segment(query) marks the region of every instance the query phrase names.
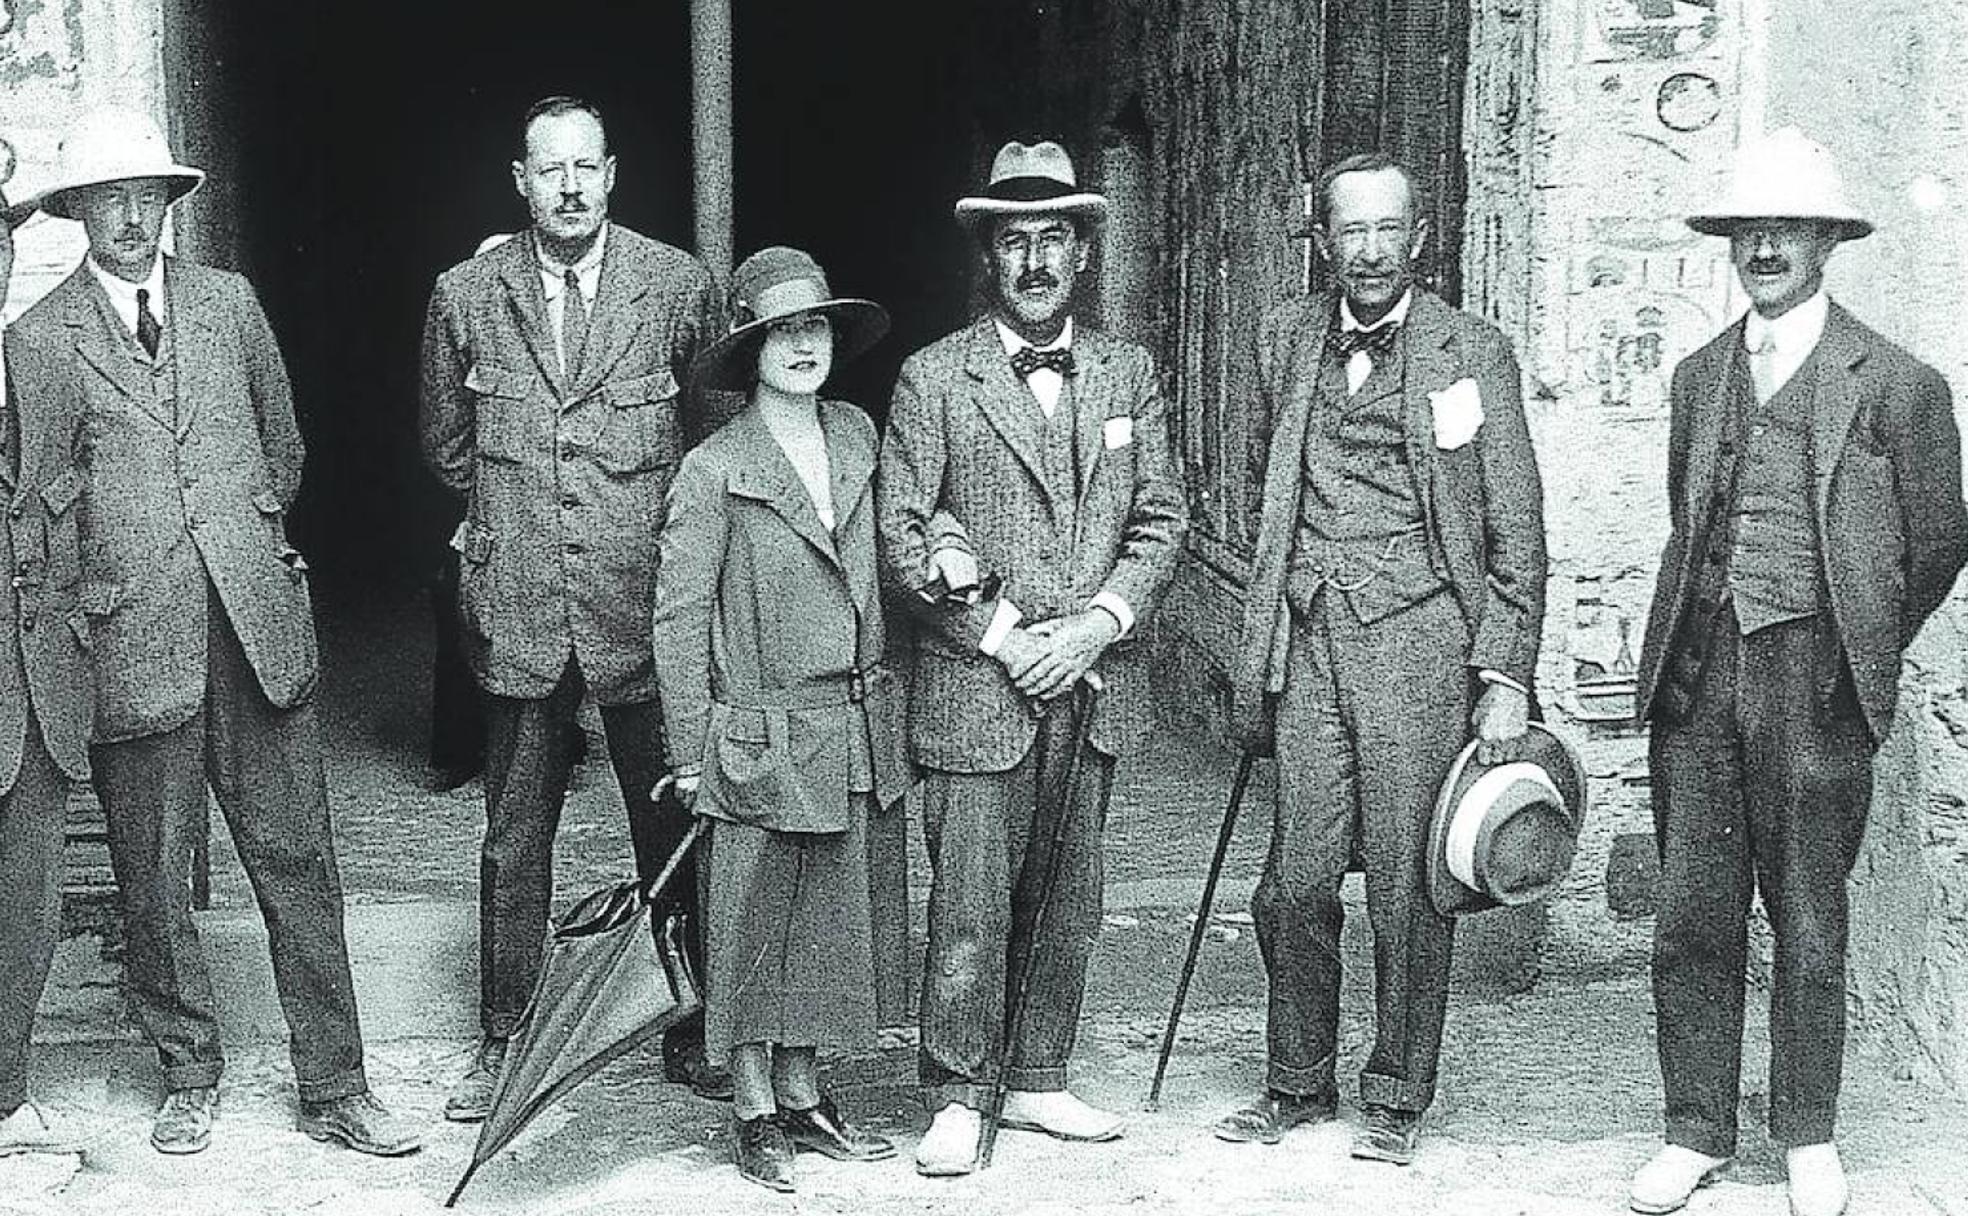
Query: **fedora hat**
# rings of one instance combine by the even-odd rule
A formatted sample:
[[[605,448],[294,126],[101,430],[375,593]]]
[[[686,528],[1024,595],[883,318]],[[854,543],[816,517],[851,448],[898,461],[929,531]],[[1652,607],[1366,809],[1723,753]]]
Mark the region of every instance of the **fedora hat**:
[[[1584,815],[1588,778],[1576,750],[1542,723],[1531,722],[1517,759],[1494,765],[1480,761],[1473,741],[1461,751],[1443,783],[1431,820],[1426,866],[1428,891],[1436,910],[1448,916],[1537,901],[1555,890],[1568,873]]]
[[[54,184],[38,196],[37,205],[50,214],[67,220],[80,218],[72,212],[72,192],[86,186],[131,179],[162,178],[169,183],[172,203],[189,194],[204,180],[203,170],[176,164],[163,131],[151,117],[134,111],[105,107],[86,112],[67,130],[58,147]]]
[[[834,360],[836,367],[865,351],[887,332],[890,317],[881,306],[867,299],[833,296],[821,268],[808,253],[790,247],[776,246],[762,249],[745,259],[732,274],[732,328],[693,362],[691,381],[706,388],[743,391],[750,388],[755,378],[758,347],[770,325],[797,316],[820,313],[834,325]]]
[[[1063,213],[1078,216],[1097,223],[1105,219],[1109,204],[1102,194],[1081,190],[1069,155],[1060,144],[1048,140],[1030,145],[1011,140],[1000,148],[993,160],[988,183],[980,195],[962,198],[955,205],[956,220],[967,227],[974,227],[980,221],[1003,216]]]
[[[1739,147],[1728,191],[1718,203],[1688,216],[1688,227],[1705,235],[1729,236],[1736,225],[1747,221],[1777,219],[1822,220],[1835,228],[1840,239],[1851,240],[1869,235],[1875,228],[1848,200],[1837,167],[1829,151],[1795,127],[1786,127],[1748,141]]]

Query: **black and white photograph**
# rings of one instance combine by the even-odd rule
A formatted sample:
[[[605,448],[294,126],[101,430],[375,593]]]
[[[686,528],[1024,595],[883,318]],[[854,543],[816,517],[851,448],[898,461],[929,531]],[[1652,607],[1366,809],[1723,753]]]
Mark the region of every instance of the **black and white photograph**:
[[[564,0],[0,0],[0,895],[0,1216],[752,1216],[1220,1216],[1968,1216],[1968,530],[1956,389],[1968,385],[1968,7],[1936,0]]]

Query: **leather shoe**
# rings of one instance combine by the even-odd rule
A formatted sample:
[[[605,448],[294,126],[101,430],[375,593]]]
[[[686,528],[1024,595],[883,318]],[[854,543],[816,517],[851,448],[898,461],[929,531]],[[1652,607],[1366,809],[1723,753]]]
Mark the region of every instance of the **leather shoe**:
[[[1421,1115],[1417,1112],[1399,1111],[1377,1104],[1369,1104],[1364,1107],[1364,1125],[1356,1132],[1350,1151],[1354,1158],[1384,1161],[1399,1165],[1409,1165],[1413,1160]]]
[[[489,1113],[500,1073],[508,1050],[509,1040],[502,1038],[485,1038],[480,1041],[470,1066],[449,1093],[443,1111],[444,1118],[450,1121],[470,1123],[483,1121]]]
[[[794,1150],[785,1131],[773,1113],[749,1119],[733,1118],[734,1161],[741,1175],[747,1179],[776,1191],[789,1192],[794,1191]]]
[[[696,1096],[715,1101],[730,1101],[733,1096],[733,1083],[728,1069],[710,1065],[702,1040],[682,1040],[674,1045],[666,1038],[663,1049],[665,1079],[671,1083],[687,1085]]]
[[[53,1119],[33,1103],[25,1101],[0,1122],[0,1158],[26,1154],[80,1154],[83,1149],[78,1137],[59,1120]]]
[[[156,1150],[167,1154],[182,1155],[200,1152],[208,1146],[217,1100],[216,1086],[200,1086],[172,1090],[166,1093],[154,1117],[151,1142]]]
[[[1124,1128],[1124,1121],[1118,1116],[1092,1107],[1067,1091],[1031,1091],[1013,1090],[1006,1093],[1000,1122],[1003,1127],[1018,1130],[1042,1132],[1062,1140],[1081,1142],[1099,1142],[1119,1139]]]
[[[960,1103],[951,1102],[935,1112],[930,1126],[919,1142],[915,1155],[917,1172],[925,1176],[944,1177],[968,1174],[976,1170],[982,1127],[982,1117],[978,1111]]]
[[[419,1138],[369,1092],[317,1102],[302,1101],[300,1108],[299,1130],[318,1141],[337,1142],[357,1152],[384,1157],[402,1156],[417,1152],[422,1146]]]
[[[842,1119],[832,1097],[823,1095],[814,1107],[801,1110],[781,1109],[779,1117],[780,1124],[794,1149],[810,1149],[835,1160],[848,1161],[872,1161],[886,1159],[895,1155],[895,1145],[887,1138],[859,1127]]]
[[[1684,1207],[1695,1190],[1710,1183],[1729,1162],[1730,1158],[1710,1156],[1680,1145],[1667,1144],[1636,1173],[1629,1193],[1629,1206],[1634,1212],[1657,1216],[1677,1211]]]
[[[1789,1201],[1793,1216],[1842,1216],[1849,1202],[1849,1189],[1835,1143],[1791,1147],[1787,1152],[1787,1165]]]
[[[1235,1143],[1253,1142],[1270,1145],[1277,1144],[1292,1127],[1326,1121],[1334,1118],[1336,1106],[1335,1099],[1281,1093],[1267,1089],[1250,1103],[1222,1118],[1214,1126],[1214,1134],[1220,1139]]]

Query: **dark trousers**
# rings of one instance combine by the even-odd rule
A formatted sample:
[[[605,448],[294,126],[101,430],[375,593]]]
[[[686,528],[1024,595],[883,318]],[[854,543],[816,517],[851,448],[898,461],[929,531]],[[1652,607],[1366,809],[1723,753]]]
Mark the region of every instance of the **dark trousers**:
[[[1654,953],[1654,989],[1668,1141],[1717,1157],[1735,1152],[1745,998],[1746,926],[1752,891],[1760,889],[1776,940],[1770,1016],[1769,1134],[1785,1146],[1831,1140],[1842,1068],[1845,1020],[1846,881],[1861,845],[1870,792],[1872,743],[1855,697],[1822,695],[1828,621],[1821,617],[1780,624],[1741,638],[1733,611],[1724,608],[1707,638],[1709,661],[1686,721],[1657,725],[1649,748],[1655,823],[1662,868]]]
[[[168,731],[92,748],[96,787],[106,812],[111,858],[124,912],[125,969],[139,1020],[159,1051],[168,1089],[215,1085],[223,1065],[214,997],[190,907],[189,879],[194,849],[207,830],[209,780],[267,927],[275,983],[290,1034],[290,1052],[301,1099],[319,1101],[366,1092],[362,1045],[343,925],[343,898],[336,861],[317,722],[312,704],[281,710],[268,703],[215,594],[210,601],[205,702],[191,720]]]
[[[1464,626],[1454,597],[1442,592],[1392,617],[1364,626],[1334,594],[1320,593],[1308,619],[1295,614],[1285,682],[1276,718],[1278,793],[1270,851],[1251,906],[1269,980],[1267,1087],[1283,1093],[1327,1098],[1336,1095],[1335,1059],[1341,980],[1342,880],[1356,854],[1365,867],[1367,910],[1373,931],[1376,985],[1376,1039],[1361,1081],[1361,1100],[1403,1111],[1424,1111],[1433,1098],[1450,971],[1453,922],[1435,911],[1426,893],[1425,836],[1440,782],[1469,736],[1469,699]]]
[[[553,847],[572,766],[576,719],[585,684],[577,663],[572,658],[554,690],[544,699],[519,699],[488,696],[485,774],[487,828],[480,857],[480,962],[482,1030],[489,1038],[512,1035],[529,1001],[541,969],[551,901]],[[673,795],[654,803],[649,794],[665,773],[661,714],[657,701],[600,707],[610,758],[625,803],[638,875],[652,880],[689,830],[690,817]],[[702,976],[701,916],[696,859],[701,843],[666,887],[664,909],[682,909],[686,919],[686,947]],[[701,1038],[701,1019],[694,1019],[678,1034]]]
[[[435,642],[431,685],[432,717],[428,759],[432,767],[464,778],[481,773],[485,759],[485,696],[472,676],[464,649],[458,604],[459,558],[450,551],[430,588]]]
[[[20,769],[10,789],[0,796],[0,1119],[10,1114],[27,1099],[27,1065],[34,1017],[48,974],[60,923],[60,878],[68,781],[44,748],[37,719],[29,710]]]
[[[1008,772],[971,774],[926,770],[921,788],[925,835],[932,873],[920,1022],[919,1076],[931,1111],[956,1101],[980,1110],[1003,1052],[1009,1017],[1007,981],[1033,962],[1022,1034],[1010,1047],[1004,1075],[1011,1090],[1062,1091],[1079,1018],[1087,967],[1101,922],[1103,889],[1102,834],[1113,760],[1088,747],[1074,793],[1065,786],[1078,735],[1076,716],[1062,699],[1040,723],[1032,749]],[[1043,877],[1059,815],[1066,815],[1058,868],[1042,937],[1032,935]]]

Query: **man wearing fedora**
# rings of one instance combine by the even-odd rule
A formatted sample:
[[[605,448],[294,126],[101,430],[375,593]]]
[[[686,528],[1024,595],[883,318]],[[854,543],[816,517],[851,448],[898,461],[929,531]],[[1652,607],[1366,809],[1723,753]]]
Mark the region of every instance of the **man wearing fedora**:
[[[1769,1134],[1786,1149],[1792,1209],[1801,1216],[1842,1212],[1849,1194],[1833,1138],[1844,1041],[1848,880],[1867,818],[1873,755],[1892,723],[1903,651],[1948,591],[1968,552],[1957,429],[1945,380],[1827,298],[1823,270],[1840,242],[1865,237],[1873,228],[1847,200],[1830,153],[1791,127],[1745,143],[1726,199],[1688,219],[1695,231],[1726,238],[1750,311],[1677,366],[1672,381],[1668,489],[1671,523],[1639,665],[1638,712],[1651,724],[1650,773],[1662,875],[1653,955],[1667,1144],[1633,1179],[1632,1208],[1645,1213],[1673,1212],[1736,1152],[1747,917],[1753,891],[1760,890],[1776,943],[1770,1014]]]
[[[0,1155],[79,1151],[79,1146],[61,1122],[28,1098],[27,1071],[33,1018],[47,979],[59,928],[61,862],[69,781],[87,779],[91,701],[86,655],[74,626],[80,554],[75,530],[78,475],[65,453],[76,429],[74,416],[46,413],[41,402],[23,403],[11,389],[4,344],[0,344],[0,539],[0,570],[10,571],[10,590],[0,594]],[[14,256],[13,229],[35,210],[32,202],[11,206],[0,191],[0,308],[4,308]]]
[[[92,762],[125,919],[125,968],[138,1018],[161,1055],[166,1093],[153,1124],[152,1144],[163,1153],[193,1153],[207,1146],[223,1063],[216,1007],[187,893],[193,846],[206,830],[209,781],[264,914],[307,1135],[383,1156],[414,1152],[419,1141],[368,1092],[313,696],[319,669],[305,563],[284,537],[284,516],[299,489],[304,453],[281,353],[251,287],[242,277],[159,254],[168,207],[200,184],[203,173],[174,163],[163,134],[148,116],[105,109],[85,114],[61,141],[57,185],[38,201],[49,214],[83,223],[89,248],[84,264],[21,318],[9,335],[8,361],[23,413],[76,419],[72,460],[44,501],[78,514],[82,621],[71,621],[92,653],[95,699]]]
[[[1290,1128],[1335,1115],[1343,876],[1356,857],[1364,868],[1376,970],[1376,1037],[1359,1085],[1364,1118],[1352,1154],[1402,1164],[1412,1161],[1418,1124],[1434,1095],[1451,960],[1452,920],[1430,902],[1425,856],[1437,787],[1472,736],[1483,763],[1512,759],[1527,728],[1547,577],[1540,480],[1521,405],[1519,368],[1502,334],[1417,285],[1414,265],[1427,235],[1413,173],[1387,157],[1369,153],[1335,163],[1320,179],[1321,218],[1311,233],[1337,284],[1337,292],[1290,300],[1266,317],[1257,338],[1258,415],[1273,420],[1255,562],[1233,683],[1237,726],[1247,749],[1276,751],[1278,780],[1271,847],[1252,907],[1270,983],[1265,1090],[1214,1127],[1223,1140],[1276,1144]]]
[[[1108,201],[1077,186],[1069,155],[1057,143],[1008,143],[997,153],[986,190],[957,204],[957,218],[977,240],[990,282],[990,314],[911,356],[899,374],[881,458],[879,516],[889,577],[922,609],[909,738],[924,775],[923,816],[933,872],[920,1025],[920,1075],[934,1119],[917,1152],[919,1171],[954,1175],[974,1169],[984,1106],[999,1068],[1008,1087],[1002,1123],[1079,1141],[1117,1137],[1122,1123],[1065,1090],[1089,954],[1101,921],[1101,828],[1114,762],[1145,730],[1145,658],[1132,643],[1170,579],[1187,526],[1186,503],[1149,354],[1074,321],[1071,299]],[[1061,697],[1094,672],[1104,685],[1090,728],[1091,755],[1074,791],[1062,790],[1081,725]],[[1028,966],[1033,977],[1020,1039],[1006,1046],[1008,964]],[[949,607],[935,591],[970,583],[980,563],[997,589],[967,606]],[[1042,940],[1030,936],[1053,839],[1063,841]]]
[[[697,352],[716,332],[717,301],[709,272],[696,258],[607,220],[616,167],[599,110],[585,100],[557,95],[533,104],[522,121],[511,180],[532,214],[530,229],[444,272],[432,291],[424,336],[420,426],[424,456],[439,480],[464,501],[464,517],[452,541],[460,555],[459,608],[468,663],[487,696],[484,780],[487,824],[480,860],[480,1044],[444,1109],[447,1119],[484,1119],[504,1055],[540,973],[552,890],[551,855],[573,761],[569,734],[585,690],[598,701],[611,760],[624,798],[638,869],[652,879],[688,830],[688,815],[674,797],[652,803],[651,792],[665,772],[651,627],[658,536],[666,492],[685,443],[680,387]],[[729,1097],[729,1078],[704,1061],[701,1018],[665,1036],[666,1073],[708,1096]],[[695,870],[686,868],[667,888],[699,935]]]

